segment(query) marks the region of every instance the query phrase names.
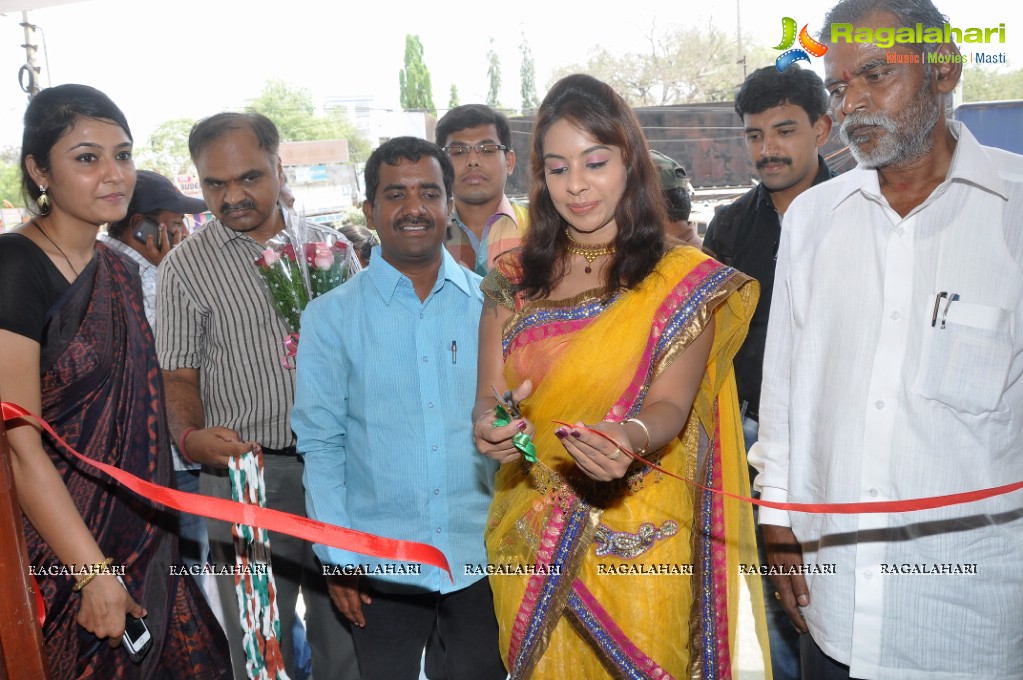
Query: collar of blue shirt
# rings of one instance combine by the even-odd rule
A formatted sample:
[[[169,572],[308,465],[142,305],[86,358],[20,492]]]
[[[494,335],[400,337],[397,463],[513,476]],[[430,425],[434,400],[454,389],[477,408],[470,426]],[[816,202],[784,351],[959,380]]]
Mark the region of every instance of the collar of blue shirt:
[[[382,257],[380,245],[378,245],[373,248],[370,263],[364,275],[368,276],[386,304],[390,304],[399,283],[403,279],[409,279],[406,275],[395,268]],[[431,295],[440,290],[446,282],[450,282],[467,296],[471,296],[474,285],[477,289],[481,278],[461,265],[450,255],[446,249],[442,248],[442,260],[437,280],[432,289]]]

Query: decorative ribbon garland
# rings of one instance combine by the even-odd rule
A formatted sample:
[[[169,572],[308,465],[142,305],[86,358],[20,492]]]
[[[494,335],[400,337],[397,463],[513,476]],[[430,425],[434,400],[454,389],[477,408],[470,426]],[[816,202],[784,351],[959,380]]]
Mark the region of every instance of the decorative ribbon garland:
[[[145,500],[175,510],[222,521],[259,527],[324,545],[369,556],[399,561],[414,562],[437,567],[445,571],[453,583],[453,576],[445,556],[440,550],[427,544],[387,538],[326,523],[268,508],[171,489],[142,479],[111,465],[90,459],[75,450],[43,419],[20,406],[9,402],[0,402],[0,415],[5,422],[20,419],[34,420],[62,447],[89,466],[103,472]],[[39,613],[40,626],[45,619],[45,613]],[[37,603],[43,604],[37,588]]]
[[[231,530],[234,541],[236,564],[235,585],[246,657],[246,669],[249,680],[289,680],[284,665],[280,644],[280,623],[276,600],[276,588],[272,570],[270,541],[266,528],[234,523]],[[233,501],[262,507],[266,507],[266,493],[263,472],[263,455],[260,448],[229,460],[229,473]]]
[[[907,512],[938,508],[978,501],[1012,492],[1023,488],[1023,481],[980,490],[905,500],[815,504],[779,502],[751,498],[704,486],[693,480],[671,473],[628,449],[603,432],[587,427],[582,427],[587,431],[595,434],[607,440],[634,459],[668,476],[688,483],[710,492],[752,504],[775,509],[814,514],[877,514]],[[555,419],[553,423],[574,429],[578,427]]]
[[[523,432],[518,432],[513,436],[512,441],[515,448],[521,452],[526,461],[533,463],[537,462],[535,445],[530,435]],[[512,423],[512,418],[503,404],[498,403],[495,408],[495,418],[493,422],[494,427],[501,427]]]

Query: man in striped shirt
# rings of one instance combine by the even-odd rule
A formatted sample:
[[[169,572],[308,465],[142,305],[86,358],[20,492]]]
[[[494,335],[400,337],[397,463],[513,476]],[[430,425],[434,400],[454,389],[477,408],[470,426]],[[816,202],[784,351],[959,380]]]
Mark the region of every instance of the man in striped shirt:
[[[164,375],[170,430],[182,454],[203,465],[201,485],[204,494],[230,498],[227,462],[259,445],[263,448],[268,507],[304,516],[303,462],[297,455],[289,418],[295,394],[295,375],[281,361],[288,329],[264,294],[254,262],[270,238],[285,228],[287,219],[278,202],[285,175],[278,155],[279,133],[271,121],[258,113],[221,113],[198,122],[189,136],[189,149],[199,174],[204,197],[215,218],[170,253],[159,268],[157,287],[157,349]],[[320,567],[308,542],[274,533],[271,540],[281,626],[281,646],[288,674],[295,677],[292,631],[299,588],[305,604],[314,673],[321,678],[359,678],[349,630],[332,605]],[[218,586],[237,679],[245,679],[241,632],[232,577],[219,577]],[[235,564],[229,524],[209,522],[210,550],[216,564]]]

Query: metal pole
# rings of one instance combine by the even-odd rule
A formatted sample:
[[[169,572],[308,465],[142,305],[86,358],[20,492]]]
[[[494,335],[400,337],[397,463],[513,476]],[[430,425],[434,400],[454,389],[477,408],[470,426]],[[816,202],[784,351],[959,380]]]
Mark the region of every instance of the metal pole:
[[[746,59],[744,54],[742,30],[741,29],[741,0],[736,0],[737,32],[737,58],[736,62],[738,66],[740,84],[744,82],[746,77]]]
[[[22,46],[26,52],[26,64],[19,70],[19,80],[22,88],[28,95],[30,101],[40,90],[38,79],[40,69],[36,64],[36,53],[39,47],[33,42],[36,27],[28,21],[28,11],[22,11],[22,21],[20,25],[24,28],[24,42]]]

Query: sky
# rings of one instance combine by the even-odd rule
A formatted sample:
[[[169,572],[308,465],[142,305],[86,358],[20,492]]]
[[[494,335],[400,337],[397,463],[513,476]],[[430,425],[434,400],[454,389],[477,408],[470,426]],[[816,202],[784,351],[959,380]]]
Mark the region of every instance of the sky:
[[[259,93],[265,81],[276,76],[311,90],[318,104],[333,95],[372,95],[378,108],[398,109],[398,74],[403,65],[405,35],[419,34],[432,78],[435,105],[445,106],[451,83],[457,83],[461,103],[484,102],[487,89],[487,52],[491,37],[500,59],[504,86],[501,101],[518,105],[519,47],[524,34],[534,57],[538,93],[541,98],[556,68],[584,61],[597,45],[617,53],[643,51],[652,28],[673,24],[717,27],[734,35],[738,10],[744,35],[771,47],[781,39],[781,16],[790,16],[816,34],[830,2],[739,0],[716,3],[690,3],[647,0],[608,3],[614,12],[599,11],[594,3],[523,0],[501,3],[443,0],[437,3],[387,2],[328,2],[324,0],[246,0],[178,0],[170,4],[149,0],[90,0],[32,10],[28,20],[39,27],[41,78],[44,86],[77,81],[104,90],[125,112],[138,144],[161,122],[180,117],[199,118],[224,110],[238,110]],[[26,0],[0,0],[0,147],[19,145],[26,96],[18,86],[18,70],[25,61],[20,6]],[[1007,68],[1023,67],[1023,8],[989,0],[937,0],[938,6],[957,27],[1006,25]]]

